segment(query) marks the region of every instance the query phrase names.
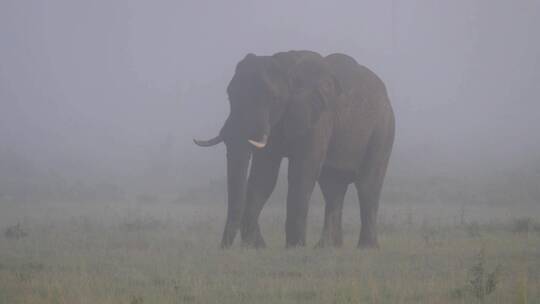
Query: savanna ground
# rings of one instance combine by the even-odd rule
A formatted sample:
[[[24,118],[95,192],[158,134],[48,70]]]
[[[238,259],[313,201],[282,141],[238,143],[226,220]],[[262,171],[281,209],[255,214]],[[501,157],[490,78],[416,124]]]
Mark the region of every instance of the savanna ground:
[[[313,249],[322,225],[322,204],[316,201],[311,204],[307,248],[284,250],[284,206],[273,202],[263,212],[260,223],[269,248],[262,250],[245,249],[237,244],[233,249],[224,251],[218,248],[224,217],[225,202],[205,203],[169,203],[153,204],[129,203],[47,204],[0,204],[0,303],[126,303],[130,304],[163,303],[540,303],[540,239],[539,206],[518,208],[514,207],[446,205],[383,205],[380,218],[380,250],[359,251],[355,247],[359,229],[357,204],[347,201],[345,208],[344,220],[345,246],[340,249]]]

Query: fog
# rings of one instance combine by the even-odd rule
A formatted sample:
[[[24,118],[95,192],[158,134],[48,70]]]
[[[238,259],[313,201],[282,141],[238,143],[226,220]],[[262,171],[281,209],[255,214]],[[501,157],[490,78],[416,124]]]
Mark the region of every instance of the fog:
[[[339,3],[328,1],[78,1],[66,0],[32,1],[2,0],[0,4],[0,200],[7,202],[89,199],[126,199],[143,196],[148,200],[173,200],[207,194],[206,189],[214,188],[225,205],[225,189],[222,185],[225,174],[224,148],[201,149],[192,143],[192,137],[210,138],[218,132],[229,111],[225,89],[237,63],[249,52],[260,55],[295,49],[310,49],[326,55],[336,52],[347,53],[376,72],[386,82],[396,115],[397,134],[383,200],[395,202],[445,200],[461,203],[478,202],[508,204],[540,202],[540,135],[538,122],[540,110],[540,2],[533,0],[507,1],[350,1]]]

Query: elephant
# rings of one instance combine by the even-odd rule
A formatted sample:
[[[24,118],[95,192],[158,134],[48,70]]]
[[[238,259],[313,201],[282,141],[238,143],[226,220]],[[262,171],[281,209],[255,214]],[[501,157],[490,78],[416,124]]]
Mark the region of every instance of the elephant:
[[[285,231],[287,248],[306,245],[306,223],[310,199],[316,183],[320,186],[325,202],[324,224],[318,247],[342,247],[342,211],[345,194],[349,185],[355,184],[360,206],[361,231],[357,244],[358,248],[379,248],[376,226],[379,199],[394,140],[395,118],[384,83],[374,72],[359,64],[350,56],[337,53],[325,57],[313,51],[287,51],[268,56],[258,56],[250,53],[237,64],[234,75],[227,88],[230,106],[230,113],[218,135],[210,140],[193,140],[197,145],[207,147],[224,142],[226,147],[228,204],[227,217],[221,244],[222,248],[230,248],[239,230],[243,244],[260,249],[266,246],[258,222],[261,210],[275,188],[282,158],[288,158],[288,182]]]

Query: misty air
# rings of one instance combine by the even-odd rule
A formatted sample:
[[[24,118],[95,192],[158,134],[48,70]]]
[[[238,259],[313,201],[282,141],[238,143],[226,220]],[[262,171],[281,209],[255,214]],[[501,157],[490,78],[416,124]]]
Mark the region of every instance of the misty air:
[[[532,0],[416,1],[198,1],[27,1],[5,0],[0,2],[0,303],[536,303],[540,301],[540,41],[540,2]]]

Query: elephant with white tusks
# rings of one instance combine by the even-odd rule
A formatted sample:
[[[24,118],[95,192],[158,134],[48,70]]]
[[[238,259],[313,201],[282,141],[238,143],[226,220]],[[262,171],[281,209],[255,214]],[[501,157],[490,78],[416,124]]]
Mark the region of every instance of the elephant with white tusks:
[[[258,221],[261,210],[274,189],[282,159],[288,158],[288,181],[286,231],[286,247],[304,246],[306,242],[306,223],[309,202],[316,182],[320,185],[325,201],[325,214],[322,234],[317,247],[342,246],[342,210],[345,193],[350,183],[355,185],[360,206],[361,227],[358,248],[378,248],[376,225],[380,194],[394,140],[395,125],[393,112],[384,83],[369,69],[360,65],[352,58],[343,54],[334,54],[324,57],[312,51],[289,51],[267,56],[248,55],[238,63],[235,73],[227,89],[230,102],[230,114],[220,132],[215,138],[206,141],[194,140],[198,146],[211,146],[224,142],[227,150],[228,212],[221,245],[224,249],[231,246],[239,229],[244,244],[258,248],[265,246]],[[248,170],[250,159],[251,163],[249,175]]]

